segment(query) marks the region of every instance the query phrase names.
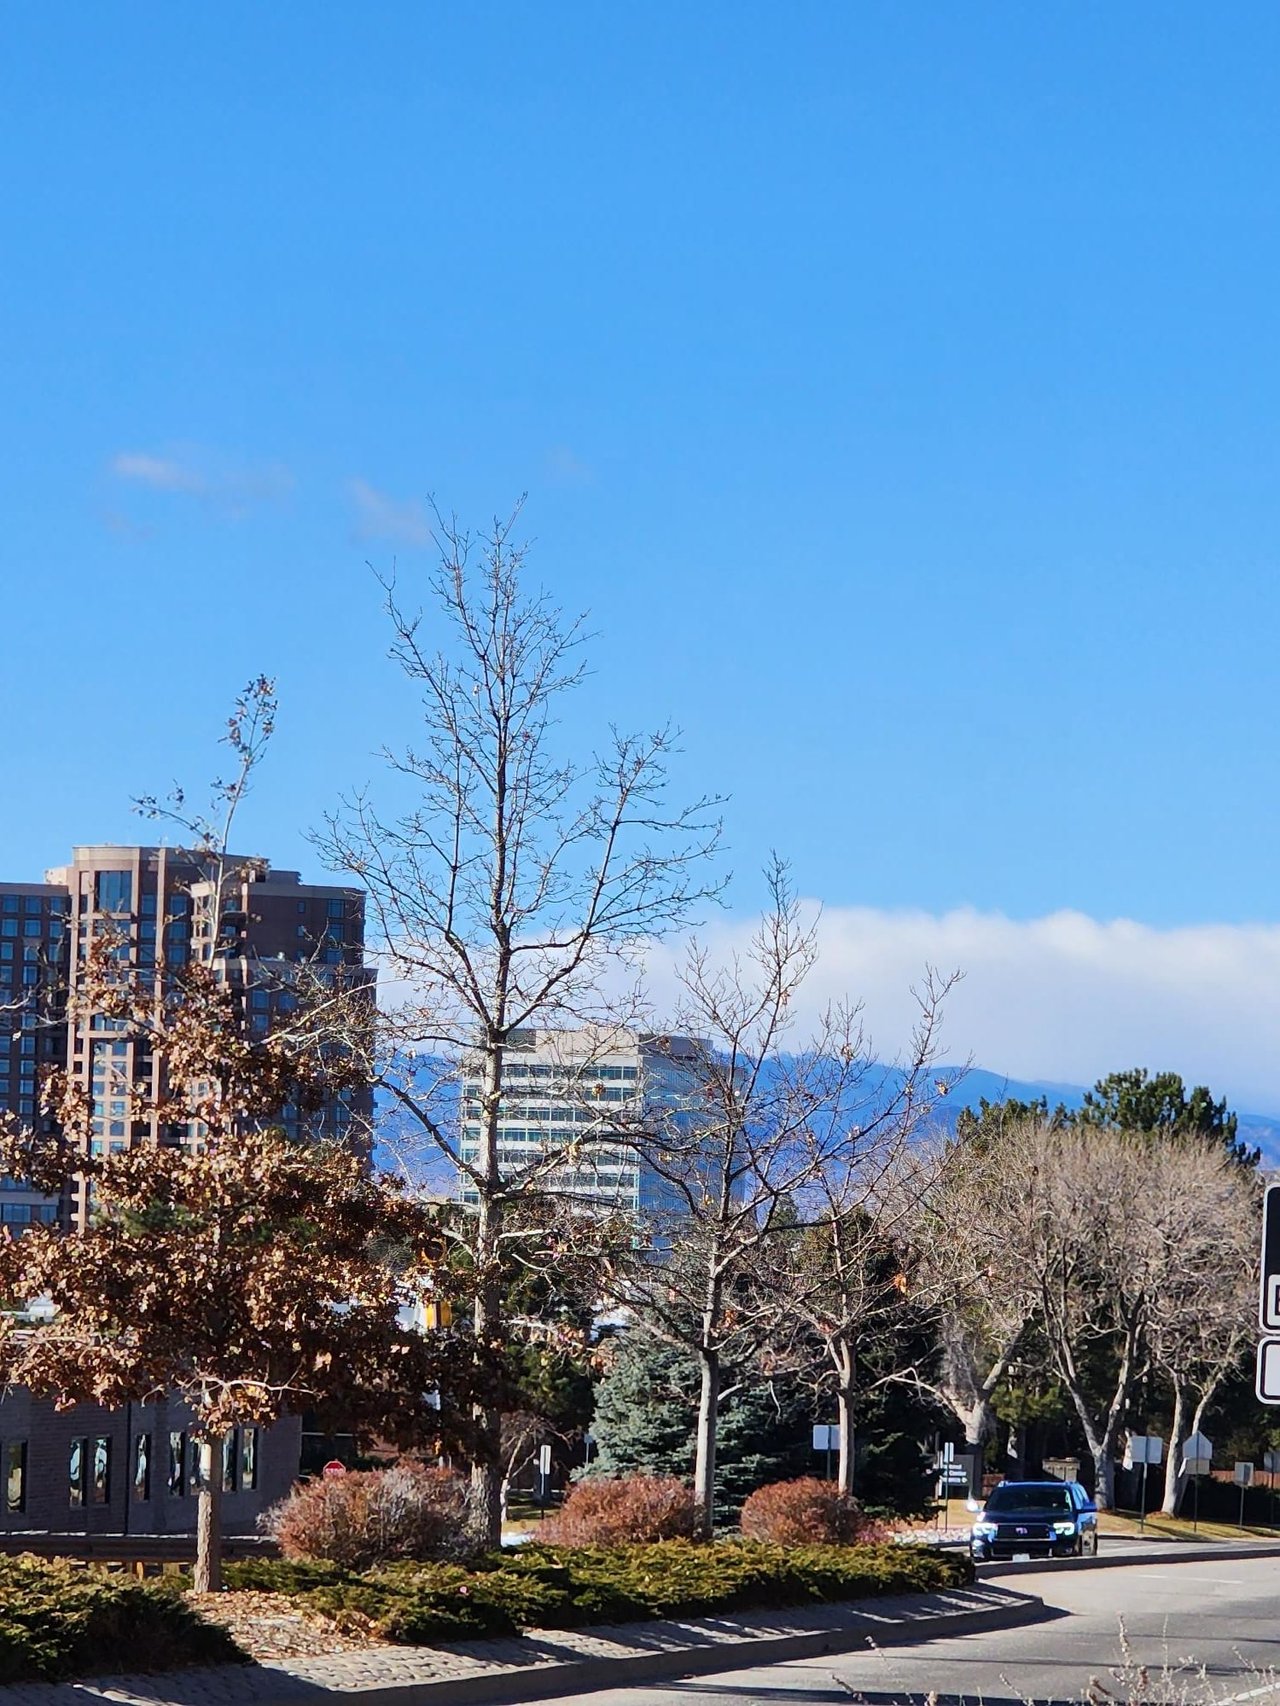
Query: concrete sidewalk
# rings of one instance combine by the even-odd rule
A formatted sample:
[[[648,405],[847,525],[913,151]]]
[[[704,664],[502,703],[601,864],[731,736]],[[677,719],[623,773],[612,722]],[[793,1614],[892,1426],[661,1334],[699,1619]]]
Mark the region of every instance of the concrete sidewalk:
[[[837,1606],[792,1607],[777,1612],[563,1631],[532,1631],[522,1637],[425,1648],[384,1646],[346,1654],[60,1684],[23,1684],[0,1687],[0,1706],[91,1706],[103,1700],[134,1706],[325,1706],[356,1695],[363,1706],[506,1706],[581,1691],[638,1684],[765,1663],[777,1663],[874,1646],[888,1646],[1004,1628],[1050,1615],[1037,1597],[980,1584],[939,1594],[904,1596]]]

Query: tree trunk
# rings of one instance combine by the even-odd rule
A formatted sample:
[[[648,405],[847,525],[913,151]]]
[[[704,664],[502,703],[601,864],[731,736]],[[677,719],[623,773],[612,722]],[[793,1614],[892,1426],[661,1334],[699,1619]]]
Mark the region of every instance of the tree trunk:
[[[1005,1454],[1011,1478],[1019,1480],[1024,1479],[1026,1427],[1025,1423],[1016,1421],[1010,1424]]]
[[[222,1552],[221,1513],[223,1485],[223,1434],[208,1435],[200,1447],[201,1482],[198,1491],[197,1508],[196,1556],[193,1574],[193,1590],[198,1593],[221,1592],[222,1582],[221,1568]]]
[[[837,1393],[839,1436],[839,1455],[837,1485],[839,1493],[847,1498],[854,1495],[855,1450],[854,1418],[855,1414],[855,1367],[852,1347],[846,1347],[841,1350]]]
[[[713,1530],[716,1462],[716,1442],[720,1377],[719,1355],[716,1350],[704,1347],[700,1350],[701,1382],[696,1441],[694,1492],[699,1514],[699,1527],[703,1537],[710,1538]]]
[[[491,1037],[486,1060],[482,1105],[480,1147],[476,1163],[485,1183],[478,1195],[475,1254],[478,1283],[473,1310],[473,1324],[476,1343],[481,1350],[502,1340],[503,1300],[498,1268],[502,1222],[502,1180],[498,1162],[498,1124],[503,1072],[502,1041]],[[472,1504],[488,1549],[497,1549],[501,1544],[503,1512],[503,1474],[501,1458],[501,1409],[481,1402],[473,1409],[476,1437],[471,1470]]]
[[[1180,1472],[1182,1456],[1181,1445],[1185,1420],[1185,1395],[1181,1382],[1174,1382],[1174,1404],[1169,1437],[1166,1449],[1164,1491],[1162,1514],[1176,1516],[1185,1484],[1185,1478]]]
[[[1095,1474],[1094,1500],[1099,1510],[1110,1510],[1114,1508],[1115,1500],[1114,1482],[1115,1472],[1114,1457],[1110,1439],[1105,1437],[1091,1445]]]
[[[502,1413],[497,1407],[480,1403],[474,1410],[476,1437],[471,1472],[471,1483],[474,1508],[487,1548],[496,1549],[501,1545],[504,1481],[501,1453]],[[477,1344],[483,1346],[493,1342],[501,1330],[501,1301],[496,1284],[484,1284],[477,1290],[473,1318]]]

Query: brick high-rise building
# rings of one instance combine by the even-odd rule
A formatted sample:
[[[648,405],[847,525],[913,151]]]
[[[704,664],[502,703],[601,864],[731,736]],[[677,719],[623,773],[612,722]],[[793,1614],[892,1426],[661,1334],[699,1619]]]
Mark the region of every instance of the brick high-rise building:
[[[193,1126],[161,1123],[146,1104],[160,1069],[146,1041],[97,1012],[70,1019],[87,948],[95,934],[109,929],[120,953],[145,977],[153,970],[159,991],[167,971],[195,962],[213,963],[242,998],[244,1022],[253,1034],[266,1035],[294,1006],[291,969],[304,963],[323,976],[325,968],[348,967],[347,976],[372,981],[364,966],[364,899],[359,889],[302,883],[299,872],[273,870],[264,859],[226,856],[220,860],[157,847],[103,845],[75,847],[70,864],[48,871],[44,884],[0,884],[0,1013],[8,1016],[9,1047],[0,1029],[0,1107],[31,1123],[39,1118],[38,1085],[40,1067],[66,1065],[92,1100],[92,1148],[123,1148],[142,1142],[181,1144],[200,1138]],[[337,1098],[304,1118],[286,1105],[275,1122],[294,1135],[326,1136],[361,1142],[372,1115],[371,1097],[366,1093]],[[10,1180],[0,1182],[0,1221],[16,1226],[35,1220],[82,1223],[87,1203],[75,1194],[60,1206]]]

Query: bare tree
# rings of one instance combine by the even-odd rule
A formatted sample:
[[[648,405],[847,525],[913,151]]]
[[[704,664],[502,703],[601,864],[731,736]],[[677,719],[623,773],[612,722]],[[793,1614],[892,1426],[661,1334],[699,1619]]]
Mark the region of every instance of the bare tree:
[[[614,1026],[635,1016],[634,971],[643,944],[685,923],[719,885],[706,873],[719,836],[715,799],[672,808],[665,801],[673,734],[665,728],[642,738],[613,735],[605,752],[589,760],[557,748],[557,714],[584,678],[582,620],[565,620],[544,594],[526,592],[522,549],[513,540],[514,515],[473,543],[455,524],[440,521],[441,562],[428,587],[435,622],[404,601],[394,579],[384,581],[394,660],[419,696],[422,726],[414,743],[384,752],[401,803],[388,815],[364,791],[345,801],[316,840],[329,864],[364,883],[394,996],[385,1015],[373,1079],[417,1140],[459,1178],[471,1209],[467,1234],[474,1274],[474,1332],[483,1343],[501,1344],[505,1333],[507,1224],[512,1205],[545,1193],[561,1160],[553,1148],[524,1165],[500,1156],[497,1136],[512,1035],[531,1027]],[[501,1531],[500,1409],[492,1406],[479,1419],[483,1448],[473,1474],[492,1541]],[[469,1060],[480,1083],[474,1143],[462,1141],[452,1094],[462,1062]],[[522,1214],[515,1240],[527,1248],[531,1218]],[[573,1134],[580,1148],[594,1140],[586,1128]]]
[[[694,942],[678,974],[682,993],[673,1022],[671,1043],[676,1067],[665,1108],[650,1106],[636,1140],[659,1186],[647,1217],[649,1258],[632,1270],[630,1296],[643,1328],[695,1355],[701,1375],[693,1476],[702,1529],[709,1534],[714,1523],[717,1425],[729,1368],[746,1369],[791,1336],[794,1322],[785,1291],[768,1280],[780,1237],[794,1227],[799,1204],[830,1166],[854,1167],[848,1120],[867,1061],[856,1008],[831,1007],[803,1043],[792,1041],[795,1001],[817,958],[814,926],[805,923],[783,863],[775,860],[767,873],[771,902],[745,954],[719,966],[704,946]]]
[[[838,1486],[848,1497],[854,1493],[854,1444],[858,1403],[884,1384],[903,1380],[903,1342],[923,1324],[908,1247],[921,1202],[936,1172],[936,1150],[925,1134],[946,1084],[931,1076],[938,1054],[942,1002],[955,980],[929,972],[917,995],[918,1017],[905,1057],[889,1069],[873,1060],[863,1038],[841,1090],[840,1129],[833,1143],[825,1130],[809,1128],[803,1141],[820,1152],[800,1201],[803,1224],[787,1229],[763,1251],[762,1281],[778,1313],[770,1366],[781,1367],[788,1358],[824,1391],[835,1393],[840,1433]]]
[[[1154,1329],[1182,1285],[1189,1250],[1203,1245],[1202,1216],[1217,1218],[1213,1195],[1230,1161],[1203,1139],[1164,1132],[1127,1132],[1117,1128],[1039,1127],[1025,1162],[1038,1173],[1041,1187],[1029,1260],[1039,1294],[1038,1318],[1055,1372],[1071,1399],[1094,1462],[1096,1499],[1103,1509],[1113,1505],[1115,1450],[1132,1393],[1152,1365]]]
[[[914,1193],[918,1204],[911,1223],[911,1281],[916,1299],[932,1318],[939,1346],[936,1367],[917,1376],[920,1384],[963,1425],[967,1448],[980,1455],[995,1429],[995,1397],[1016,1359],[1039,1305],[1038,1289],[1027,1261],[1029,1232],[1041,1194],[1040,1176],[1027,1162],[1028,1135],[1036,1125],[1014,1120],[946,1141],[935,1152],[918,1155],[912,1164],[921,1183]]]
[[[1176,1515],[1186,1479],[1181,1470],[1184,1439],[1200,1430],[1221,1384],[1238,1366],[1256,1336],[1258,1180],[1255,1172],[1243,1168],[1218,1144],[1205,1142],[1182,1146],[1177,1175],[1193,1212],[1186,1222],[1179,1262],[1153,1316],[1150,1333],[1153,1362],[1172,1387],[1172,1412],[1165,1462],[1163,1512]]]

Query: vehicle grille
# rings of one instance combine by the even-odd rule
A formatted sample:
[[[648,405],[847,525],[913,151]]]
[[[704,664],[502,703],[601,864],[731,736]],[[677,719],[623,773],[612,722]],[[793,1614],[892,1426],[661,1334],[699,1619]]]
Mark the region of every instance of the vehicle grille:
[[[1029,1522],[1021,1524],[1000,1522],[996,1538],[999,1542],[1012,1543],[1023,1541],[1041,1541],[1052,1537],[1050,1526],[1042,1522]]]

